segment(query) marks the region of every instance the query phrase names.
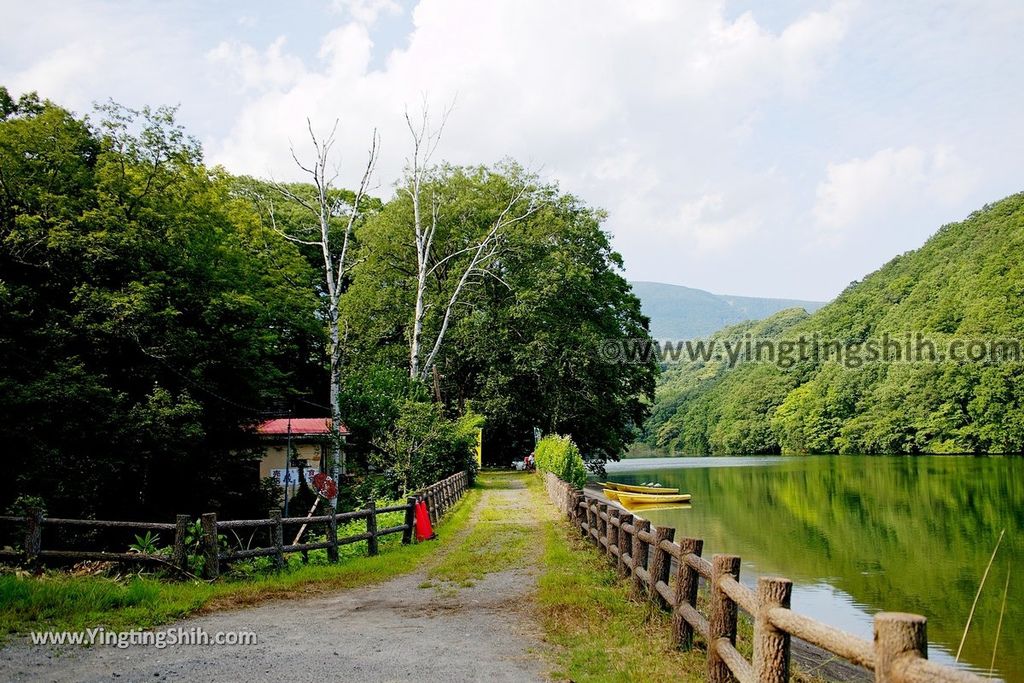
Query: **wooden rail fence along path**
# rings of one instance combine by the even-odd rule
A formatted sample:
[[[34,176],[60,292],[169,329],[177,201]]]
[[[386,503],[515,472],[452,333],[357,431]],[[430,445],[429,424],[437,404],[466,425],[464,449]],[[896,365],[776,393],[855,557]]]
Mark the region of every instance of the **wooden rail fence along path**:
[[[873,643],[791,610],[792,581],[777,577],[760,577],[754,590],[739,582],[740,557],[717,553],[710,561],[702,556],[703,540],[692,538],[675,538],[675,529],[652,526],[648,521],[575,488],[547,472],[545,484],[552,501],[609,560],[623,578],[630,578],[634,595],[647,599],[672,612],[672,642],[684,650],[692,647],[695,634],[701,637],[707,646],[707,679],[712,683],[783,683],[790,678],[790,637],[796,637],[874,673],[875,681],[887,683],[976,682],[986,680],[974,674],[931,662],[927,658],[926,617],[892,612],[875,614]],[[738,609],[752,616],[754,625],[752,662],[747,660],[736,648]],[[696,607],[699,581],[705,581],[709,592],[708,615],[702,614]]]
[[[378,555],[380,537],[401,533],[404,545],[413,542],[414,506],[421,500],[426,502],[432,523],[436,523],[459,500],[469,487],[468,472],[460,472],[410,495],[404,504],[379,508],[371,501],[367,509],[307,517],[282,517],[280,510],[271,510],[266,519],[236,520],[218,520],[215,513],[204,513],[200,519],[202,531],[199,547],[204,559],[204,578],[217,579],[221,562],[258,557],[273,557],[277,568],[285,567],[285,554],[325,549],[330,562],[338,562],[338,547],[366,540],[368,555]],[[191,523],[189,515],[178,515],[174,523],[47,518],[38,510],[33,510],[24,516],[0,516],[0,523],[22,524],[24,528],[24,545],[21,551],[0,549],[0,560],[22,561],[26,566],[34,566],[47,559],[62,560],[91,560],[146,563],[168,565],[182,572],[189,571],[186,541]],[[123,528],[139,530],[173,532],[174,539],[171,556],[144,553],[89,550],[42,549],[42,532],[45,527],[61,528],[76,527],[96,529]],[[221,532],[227,530],[254,530],[269,529],[270,545],[226,551],[220,547]],[[284,544],[285,527],[304,528],[322,526],[325,537],[322,541],[299,543],[300,533],[292,544]],[[366,519],[366,532],[341,538],[337,536],[338,523]],[[404,522],[398,525],[378,528],[378,515],[404,511]]]

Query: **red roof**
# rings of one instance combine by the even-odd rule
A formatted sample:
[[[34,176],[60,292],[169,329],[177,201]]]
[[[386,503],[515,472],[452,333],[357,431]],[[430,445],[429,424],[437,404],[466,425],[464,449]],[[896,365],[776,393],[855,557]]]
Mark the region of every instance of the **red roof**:
[[[260,435],[267,436],[288,435],[290,425],[290,432],[293,436],[308,435],[325,435],[331,433],[331,418],[317,417],[315,418],[284,418],[267,420],[257,427],[257,431]],[[342,424],[339,429],[341,436],[350,434],[349,430]]]

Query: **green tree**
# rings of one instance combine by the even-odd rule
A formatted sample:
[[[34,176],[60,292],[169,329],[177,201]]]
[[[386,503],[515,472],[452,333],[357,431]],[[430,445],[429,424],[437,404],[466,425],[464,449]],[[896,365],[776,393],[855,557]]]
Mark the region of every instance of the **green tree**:
[[[249,205],[233,197],[225,174],[204,168],[198,143],[174,122],[173,109],[131,110],[111,104],[101,108],[97,125],[31,95],[14,102],[4,89],[0,102],[0,423],[10,437],[12,473],[0,491],[0,505],[19,494],[43,496],[52,514],[166,517],[172,513],[217,510],[240,515],[263,507],[254,468],[252,424],[298,380],[310,376],[308,350],[320,344],[313,295],[289,284],[288,276],[308,280],[307,265],[284,240],[268,241]]]
[[[439,229],[433,262],[444,264],[432,272],[426,295],[425,338],[434,338],[443,325],[446,308],[472,256],[465,249],[479,243],[520,188],[531,188],[521,201],[532,208],[528,216],[501,231],[496,254],[461,293],[458,308],[448,323],[447,340],[436,356],[437,387],[454,415],[470,400],[488,421],[483,452],[488,461],[506,463],[533,450],[533,428],[571,435],[587,458],[596,461],[617,457],[647,414],[656,368],[652,362],[612,364],[601,356],[602,344],[649,340],[648,323],[621,272],[622,262],[600,225],[604,215],[552,186],[544,186],[512,163],[493,168],[443,168],[432,179],[431,193],[441,195]],[[359,238],[362,259],[345,302],[345,317],[352,325],[352,362],[400,364],[407,358],[417,286],[417,258],[414,245],[405,239],[414,209],[408,196],[400,194],[367,223]]]

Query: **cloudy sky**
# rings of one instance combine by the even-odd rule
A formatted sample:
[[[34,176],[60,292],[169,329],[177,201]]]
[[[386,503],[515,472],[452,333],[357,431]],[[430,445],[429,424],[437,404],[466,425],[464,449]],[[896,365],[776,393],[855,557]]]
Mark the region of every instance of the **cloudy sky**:
[[[0,82],[16,93],[33,90],[82,114],[107,97],[129,105],[179,104],[179,118],[204,144],[207,160],[239,173],[293,178],[288,142],[303,143],[306,116],[322,131],[339,118],[344,177],[353,179],[375,126],[384,140],[377,192],[389,197],[410,145],[401,114],[426,98],[435,112],[456,101],[439,154],[454,163],[489,163],[509,155],[609,213],[608,225],[632,279],[671,282],[729,294],[827,299],[898,253],[918,246],[941,225],[1024,187],[1023,3],[1018,0],[827,2],[796,0],[744,3],[691,0],[295,0],[291,2],[38,0],[0,3]]]

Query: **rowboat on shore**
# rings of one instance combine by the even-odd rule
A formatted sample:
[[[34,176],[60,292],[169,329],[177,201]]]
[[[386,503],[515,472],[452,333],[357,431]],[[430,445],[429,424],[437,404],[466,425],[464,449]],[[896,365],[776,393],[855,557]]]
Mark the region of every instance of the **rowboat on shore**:
[[[682,503],[691,501],[691,494],[655,494],[635,493],[621,492],[618,492],[618,501],[627,506],[650,504]]]
[[[670,510],[675,511],[692,509],[692,504],[688,501],[683,503],[676,503],[664,505],[657,503],[634,505],[629,506],[628,510],[632,512],[644,514],[655,511],[663,511]]]
[[[659,487],[649,486],[631,485],[612,482],[599,482],[597,483],[605,489],[620,492],[626,492],[640,494],[678,494],[680,489],[676,488]]]

